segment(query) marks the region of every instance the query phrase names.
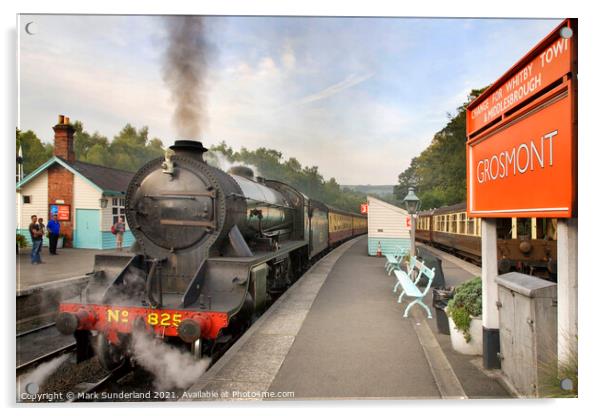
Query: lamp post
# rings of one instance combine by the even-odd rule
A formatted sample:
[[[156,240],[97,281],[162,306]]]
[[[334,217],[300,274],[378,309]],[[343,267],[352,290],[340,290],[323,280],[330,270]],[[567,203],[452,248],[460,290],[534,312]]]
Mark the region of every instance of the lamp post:
[[[410,215],[411,221],[411,237],[410,256],[416,256],[415,237],[415,216],[420,206],[420,200],[414,192],[414,187],[409,187],[408,193],[404,199],[406,209]]]

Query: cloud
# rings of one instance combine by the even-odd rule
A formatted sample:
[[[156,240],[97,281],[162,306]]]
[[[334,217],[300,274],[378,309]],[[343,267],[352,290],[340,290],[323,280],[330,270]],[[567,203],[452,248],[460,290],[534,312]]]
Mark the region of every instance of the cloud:
[[[308,95],[299,100],[296,104],[306,104],[328,98],[354,86],[359,84],[369,79],[374,76],[374,73],[369,73],[361,75],[353,74],[348,76],[342,81],[332,85],[316,93]]]
[[[317,166],[326,178],[334,177],[341,184],[391,184],[448,121],[446,115],[464,102],[468,91],[492,81],[521,56],[523,49],[540,39],[556,23],[519,20],[402,19],[272,18],[215,17],[210,19],[216,55],[211,61],[207,91],[209,123],[201,139],[207,147],[223,140],[235,148],[269,147],[281,151],[286,158],[295,157],[304,165]],[[44,16],[38,18],[43,36],[24,37],[21,44],[21,128],[31,128],[46,139],[53,137],[51,128],[58,113],[82,120],[86,129],[112,137],[127,121],[137,126],[148,125],[152,136],[158,136],[169,146],[177,136],[170,122],[173,108],[160,75],[160,57],[164,49],[165,33],[157,17],[86,17]],[[505,36],[487,35],[502,30]]]

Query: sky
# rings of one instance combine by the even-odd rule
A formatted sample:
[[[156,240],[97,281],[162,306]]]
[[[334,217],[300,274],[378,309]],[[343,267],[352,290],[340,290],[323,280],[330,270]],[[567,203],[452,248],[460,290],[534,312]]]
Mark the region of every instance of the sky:
[[[435,133],[441,130],[472,90],[492,83],[562,21],[555,19],[504,19],[261,17],[206,17],[206,42],[210,45],[204,97],[208,115],[199,138],[206,147],[224,141],[235,149],[266,147],[281,151],[285,158],[295,157],[304,165],[317,167],[326,179],[334,177],[339,184],[395,184],[400,173],[427,147]],[[166,25],[161,16],[21,15],[19,21],[19,129],[32,130],[45,142],[51,142],[58,113],[83,122],[86,131],[100,133],[111,139],[129,122],[136,127],[148,126],[151,138],[158,137],[168,146],[179,136],[172,122],[174,103],[161,75],[167,40]],[[31,22],[31,33],[27,33],[24,26]]]

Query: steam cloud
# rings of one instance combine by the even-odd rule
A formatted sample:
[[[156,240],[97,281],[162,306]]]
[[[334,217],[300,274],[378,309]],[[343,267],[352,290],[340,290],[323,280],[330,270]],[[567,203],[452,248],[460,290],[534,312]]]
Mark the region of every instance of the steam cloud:
[[[69,354],[64,354],[46,363],[41,364],[33,370],[27,373],[20,377],[18,382],[19,386],[18,392],[21,391],[21,392],[26,391],[25,389],[30,383],[34,383],[38,387],[43,385],[43,384],[52,373],[62,364],[69,358]]]
[[[160,391],[166,391],[175,388],[186,388],[193,384],[206,370],[210,363],[210,358],[205,358],[198,361],[189,353],[177,349],[154,338],[143,331],[134,331],[132,339],[133,354],[135,361],[155,376],[154,387]]]
[[[181,138],[196,138],[200,136],[203,125],[206,121],[206,114],[204,90],[206,70],[208,59],[208,45],[204,39],[204,22],[201,16],[172,16],[165,18],[168,36],[168,43],[164,58],[163,78],[171,92],[171,97],[176,106],[172,120]]]

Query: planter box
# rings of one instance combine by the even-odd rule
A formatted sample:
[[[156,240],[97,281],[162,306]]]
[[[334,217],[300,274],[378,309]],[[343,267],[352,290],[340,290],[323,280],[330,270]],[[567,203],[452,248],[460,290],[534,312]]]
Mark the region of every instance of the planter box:
[[[452,347],[456,351],[462,354],[469,355],[482,355],[483,348],[482,331],[482,319],[478,318],[473,318],[471,322],[470,329],[471,340],[469,344],[465,340],[463,332],[457,329],[451,317],[448,317]]]

